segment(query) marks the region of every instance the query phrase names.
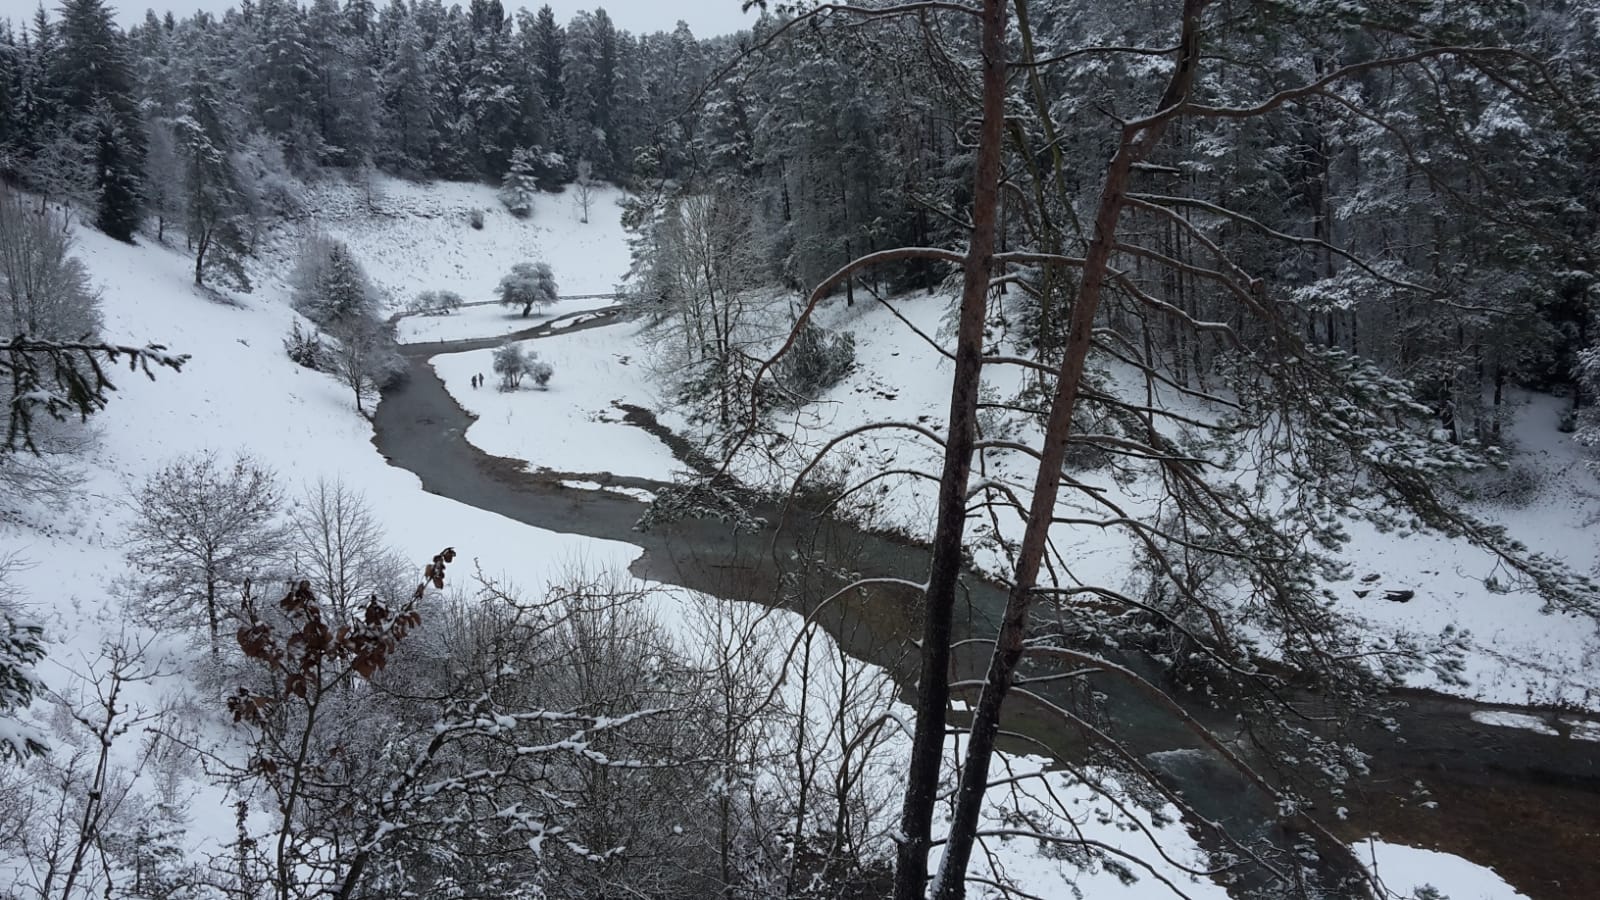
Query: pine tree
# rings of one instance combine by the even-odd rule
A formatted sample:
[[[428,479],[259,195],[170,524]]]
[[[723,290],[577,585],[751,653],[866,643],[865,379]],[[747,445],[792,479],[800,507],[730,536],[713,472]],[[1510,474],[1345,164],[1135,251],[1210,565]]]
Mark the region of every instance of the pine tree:
[[[331,334],[339,335],[352,332],[377,321],[377,297],[361,266],[346,245],[336,240],[321,238],[310,241],[294,276],[296,309]]]
[[[534,200],[539,192],[541,173],[546,169],[537,151],[518,147],[513,153],[499,193],[500,199],[507,209],[519,218],[526,217],[531,214]]]
[[[242,264],[248,250],[243,223],[248,205],[233,164],[233,149],[221,104],[208,69],[203,66],[197,69],[180,116],[172,123],[182,165],[185,227],[195,251],[194,284],[203,285],[206,272],[219,269],[237,286],[246,290],[250,285]]]
[[[62,3],[60,25],[50,28],[41,8],[36,27],[41,51],[59,41],[59,47],[48,56],[41,55],[57,116],[63,127],[57,141],[70,136],[70,142],[59,142],[48,165],[59,176],[63,167],[70,167],[76,154],[88,165],[88,199],[94,207],[96,226],[118,240],[130,240],[140,221],[140,173],[142,169],[143,129],[139,122],[130,69],[126,63],[124,43],[103,0],[68,0]],[[82,148],[74,152],[72,142]]]
[[[380,139],[376,145],[379,162],[406,173],[424,170],[428,165],[437,133],[434,123],[431,75],[428,67],[423,36],[414,18],[407,14],[396,25],[390,57],[385,64],[382,80],[382,102],[380,116]]]
[[[136,149],[140,141],[126,129],[120,116],[109,101],[101,99],[91,110],[94,135],[96,226],[110,237],[123,241],[131,241],[141,219],[139,174],[141,162]]]
[[[613,132],[613,111],[616,104],[618,79],[618,35],[609,17],[601,9],[592,14],[581,12],[573,18],[567,29],[562,73],[567,133],[566,148],[573,157],[590,160],[602,177],[616,178],[616,164],[612,151],[617,141]]]
[[[376,106],[375,89],[364,43],[348,32],[348,16],[340,10],[336,0],[314,0],[306,14],[304,35],[311,89],[311,104],[306,112],[319,137],[318,162],[347,168],[357,166],[369,157],[372,147],[373,112]]]
[[[551,7],[547,4],[538,9],[533,28],[533,64],[539,87],[547,108],[553,111],[561,110],[565,108],[563,74],[564,40],[563,31],[556,21]]]
[[[15,160],[21,149],[19,138],[19,120],[16,90],[20,80],[21,55],[9,20],[0,20],[0,176],[16,179]]]
[[[295,163],[314,165],[320,160],[321,150],[314,124],[307,120],[307,111],[316,109],[312,57],[305,38],[303,18],[298,8],[284,0],[261,0],[256,16],[255,64],[249,67],[247,76],[256,119],[267,132],[283,142],[286,155]]]
[[[471,52],[463,95],[464,110],[471,123],[471,154],[480,173],[492,177],[504,174],[519,137],[518,119],[525,112],[520,108],[519,75],[521,65],[510,37],[509,23],[504,19],[498,2],[474,1],[471,19]]]
[[[60,51],[51,63],[51,81],[65,112],[79,116],[90,115],[100,100],[106,100],[119,115],[131,116],[135,108],[132,74],[127,65],[123,38],[118,34],[110,9],[103,0],[63,0],[58,30]]]

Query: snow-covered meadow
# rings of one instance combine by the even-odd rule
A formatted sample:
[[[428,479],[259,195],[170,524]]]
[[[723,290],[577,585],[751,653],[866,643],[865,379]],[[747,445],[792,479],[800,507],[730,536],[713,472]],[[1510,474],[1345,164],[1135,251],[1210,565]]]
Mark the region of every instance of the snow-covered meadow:
[[[140,629],[125,620],[117,579],[129,568],[124,556],[130,491],[176,454],[198,451],[247,452],[274,468],[291,487],[334,478],[363,494],[399,551],[420,563],[448,544],[489,573],[532,589],[577,567],[620,571],[638,554],[636,547],[537,529],[427,493],[415,477],[384,462],[345,388],[286,359],[280,342],[297,316],[288,308],[281,259],[258,266],[256,292],[221,304],[192,288],[190,260],[179,250],[149,245],[130,247],[80,229],[78,251],[104,295],[105,336],[124,343],[160,342],[191,357],[181,374],[163,372],[154,383],[123,371],[111,407],[92,421],[94,444],[84,459],[84,495],[64,510],[23,507],[24,516],[0,525],[0,549],[27,561],[11,578],[53,644],[40,676],[63,695],[81,689],[97,664],[99,648]],[[548,198],[526,222],[500,212],[487,187],[386,182],[375,193],[329,185],[317,190],[317,226],[349,242],[373,279],[398,302],[428,287],[454,289],[470,301],[485,299],[511,263],[538,256],[554,266],[563,293],[606,293],[624,276],[628,259],[612,193],[588,225],[580,224],[564,198]],[[660,396],[645,362],[649,345],[634,324],[617,324],[538,340],[533,346],[557,371],[549,389],[503,393],[467,387],[470,374],[489,373],[487,351],[438,357],[432,363],[464,407],[479,417],[466,437],[485,449],[555,470],[669,478],[679,467],[662,444],[622,420],[615,401],[655,408],[668,424],[682,425],[681,413]],[[811,412],[804,444],[881,416],[940,425],[948,367],[880,308],[830,309],[830,326],[855,330],[863,365]],[[1421,557],[1383,537],[1372,537],[1368,567],[1401,585],[1425,567],[1440,574],[1411,606],[1380,607],[1373,617],[1456,618],[1479,634],[1494,633],[1508,659],[1529,650],[1572,651],[1588,636],[1530,612],[1527,598],[1482,596],[1481,571],[1449,545]],[[1172,896],[1152,877],[1128,885],[1107,869],[1077,872],[1024,839],[995,842],[992,863],[1039,895],[1147,898]],[[1223,889],[1162,861],[1139,831],[1125,827],[1061,772],[1034,781],[1076,812],[1073,820],[1087,835],[1145,858],[1192,897],[1225,897]],[[1376,844],[1379,873],[1403,893],[1459,870],[1465,897],[1519,897],[1491,874],[1455,858]],[[183,674],[202,652],[187,642],[149,636],[151,667],[163,673],[132,685],[129,703],[150,708],[195,689]],[[402,339],[416,341],[479,337],[519,330],[530,323],[497,306],[479,306],[445,317],[404,319]],[[221,788],[195,777],[183,785],[190,853],[214,851],[232,835],[231,811]],[[927,465],[925,448],[875,440],[842,455],[858,473],[886,464]],[[1478,691],[1493,698],[1560,690],[1535,672],[1507,661],[1497,682],[1481,676]],[[931,504],[911,485],[898,485],[883,500],[890,521],[914,532]],[[1153,826],[1171,859],[1198,866],[1199,853],[1181,824]],[[223,743],[230,729],[218,698],[200,696],[196,725]],[[935,334],[947,301],[936,297],[905,303],[900,312]],[[1090,546],[1080,562],[1110,577],[1127,558]],[[67,750],[69,732],[41,701],[31,713]],[[652,593],[662,620],[681,619],[682,593]],[[886,742],[883,773],[895,773],[904,736]],[[795,617],[773,614],[776,639],[793,638]],[[464,216],[473,207],[489,210],[483,231],[471,229]],[[574,313],[603,301],[574,301],[544,315]],[[129,742],[116,762],[132,771],[138,742]],[[1040,768],[1043,761],[1011,757],[1013,769]],[[287,231],[276,237],[283,254],[299,239]],[[1486,598],[1501,602],[1500,610],[1482,610]]]

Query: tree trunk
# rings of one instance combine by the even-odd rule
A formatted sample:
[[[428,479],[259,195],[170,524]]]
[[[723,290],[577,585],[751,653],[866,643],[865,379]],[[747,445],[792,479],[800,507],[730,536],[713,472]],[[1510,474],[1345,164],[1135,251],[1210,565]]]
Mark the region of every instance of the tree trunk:
[[[202,229],[199,236],[195,257],[194,280],[195,286],[203,286],[203,270],[205,256],[209,247],[210,237],[209,229]]]
[[[984,318],[995,241],[1004,117],[1006,56],[1007,0],[984,0],[982,14],[982,120],[975,168],[972,235],[966,257],[948,427],[929,577],[925,590],[920,676],[916,696],[916,722],[902,812],[894,887],[895,900],[918,900],[923,897],[927,878],[932,816],[938,789],[945,730],[951,634],[976,427]]]
[[[1010,688],[1024,648],[1028,612],[1054,514],[1072,417],[1090,347],[1094,323],[1116,238],[1117,226],[1133,165],[1147,157],[1189,91],[1199,59],[1199,14],[1207,0],[1185,0],[1181,36],[1174,71],[1154,114],[1148,119],[1127,125],[1106,174],[1078,292],[1072,312],[1064,357],[1060,367],[1024,534],[1018,554],[1013,582],[977,709],[974,714],[949,837],[932,894],[938,900],[964,897],[965,875],[975,838],[1004,697]]]

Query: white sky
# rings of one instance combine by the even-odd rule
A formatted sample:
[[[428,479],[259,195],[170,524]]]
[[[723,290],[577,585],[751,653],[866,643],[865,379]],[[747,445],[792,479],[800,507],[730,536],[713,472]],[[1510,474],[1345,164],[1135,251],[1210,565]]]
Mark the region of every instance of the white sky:
[[[501,0],[509,15],[521,6],[535,11],[547,1],[563,26],[577,11],[604,8],[619,28],[638,34],[672,30],[679,20],[686,21],[696,36],[702,38],[730,33],[748,27],[754,20],[754,13],[748,16],[739,13],[742,0],[528,0]],[[181,18],[201,8],[217,14],[238,4],[236,0],[110,0],[120,22],[126,26],[142,20],[146,9],[153,8],[161,15],[170,9]],[[40,0],[0,0],[0,18],[10,18],[15,22],[31,18]],[[46,0],[44,6],[55,19],[58,0]],[[387,5],[387,0],[378,0],[379,9]],[[458,0],[464,9],[471,0]],[[445,0],[447,8],[454,0]]]

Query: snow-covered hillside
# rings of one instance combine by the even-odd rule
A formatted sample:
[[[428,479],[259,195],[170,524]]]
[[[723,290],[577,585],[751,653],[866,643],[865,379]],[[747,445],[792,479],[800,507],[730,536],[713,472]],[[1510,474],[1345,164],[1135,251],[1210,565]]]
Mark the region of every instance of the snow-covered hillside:
[[[267,251],[272,258],[289,259],[298,247],[299,234],[318,228],[347,243],[366,267],[369,277],[398,307],[427,289],[453,289],[469,303],[490,300],[501,277],[516,263],[539,258],[553,266],[561,295],[612,293],[628,272],[629,252],[618,206],[623,194],[614,188],[595,189],[587,224],[571,194],[541,195],[530,217],[518,218],[504,209],[491,186],[462,182],[416,183],[379,175],[371,178],[371,188],[330,181],[308,187],[304,201],[307,212],[303,219],[275,229]],[[472,227],[474,213],[481,218],[482,228]]]

